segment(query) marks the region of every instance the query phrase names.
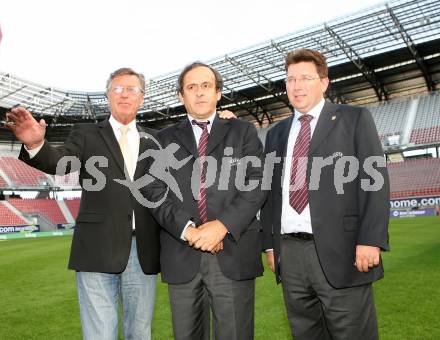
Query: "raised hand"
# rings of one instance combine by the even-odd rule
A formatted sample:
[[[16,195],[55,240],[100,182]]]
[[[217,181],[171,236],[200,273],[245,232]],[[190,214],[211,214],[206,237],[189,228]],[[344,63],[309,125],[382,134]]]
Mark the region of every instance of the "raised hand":
[[[22,107],[12,108],[11,112],[7,113],[6,116],[8,120],[5,125],[9,129],[12,131],[17,138],[19,140],[29,149],[33,149],[39,146],[44,142],[44,138],[46,130],[46,124],[43,118],[38,122],[34,119],[31,113]]]

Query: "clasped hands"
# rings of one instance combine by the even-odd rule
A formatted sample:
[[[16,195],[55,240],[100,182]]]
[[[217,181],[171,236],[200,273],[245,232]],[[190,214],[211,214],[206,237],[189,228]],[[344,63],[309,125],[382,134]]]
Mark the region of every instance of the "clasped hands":
[[[185,233],[185,238],[190,246],[203,251],[207,251],[213,253],[217,253],[223,249],[223,240],[226,235],[228,231],[221,221],[217,220],[213,220],[205,223],[201,225],[197,228],[194,226],[188,226]]]

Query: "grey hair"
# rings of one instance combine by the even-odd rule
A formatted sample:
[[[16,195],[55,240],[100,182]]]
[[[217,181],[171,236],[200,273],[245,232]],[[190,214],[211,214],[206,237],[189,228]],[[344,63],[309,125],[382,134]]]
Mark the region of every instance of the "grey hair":
[[[114,78],[124,75],[131,75],[136,76],[139,80],[142,91],[146,90],[145,89],[145,78],[143,74],[141,73],[135,72],[133,69],[125,67],[124,68],[120,68],[110,74],[110,76],[106,84],[106,92],[108,93],[110,89],[111,84]]]

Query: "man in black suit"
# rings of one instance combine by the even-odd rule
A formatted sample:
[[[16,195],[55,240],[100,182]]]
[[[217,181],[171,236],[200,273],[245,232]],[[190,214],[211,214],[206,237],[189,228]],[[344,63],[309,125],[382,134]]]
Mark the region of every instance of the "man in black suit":
[[[63,146],[56,147],[44,140],[46,124],[44,120],[36,121],[25,108],[13,108],[8,116],[10,128],[24,145],[19,157],[28,164],[47,173],[55,174],[58,166],[62,170],[66,155],[78,165],[82,196],[73,237],[69,264],[69,268],[76,271],[77,286],[84,339],[116,339],[118,332],[118,299],[122,301],[122,324],[124,339],[150,339],[156,287],[157,275],[160,269],[159,256],[159,227],[147,209],[136,201],[127,186],[120,184],[117,180],[136,180],[144,174],[145,166],[141,161],[137,164],[138,155],[144,152],[148,144],[146,138],[139,138],[146,133],[154,135],[153,129],[144,131],[135,121],[138,109],[143,104],[145,83],[143,75],[125,67],[111,74],[107,84],[107,93],[111,114],[110,118],[99,123],[75,125]]]
[[[261,230],[256,215],[265,198],[259,183],[262,177],[261,157],[264,151],[253,124],[238,119],[220,120],[216,113],[216,104],[221,97],[222,79],[219,73],[208,65],[197,62],[186,67],[179,76],[178,93],[181,101],[186,107],[188,116],[180,122],[159,132],[158,137],[162,147],[169,149],[174,143],[179,146],[170,158],[175,160],[169,164],[170,176],[176,180],[178,187],[165,186],[159,180],[147,187],[146,194],[154,192],[154,196],[148,198],[153,202],[159,202],[166,194],[166,188],[171,189],[162,205],[153,211],[161,226],[161,258],[162,280],[168,284],[172,313],[174,336],[177,340],[209,339],[209,315],[205,308],[209,303],[213,314],[213,327],[216,340],[240,340],[253,339],[255,277],[262,275],[263,269],[261,261]]]
[[[288,54],[285,62],[287,95],[294,109],[293,115],[274,126],[267,135],[265,148],[266,162],[271,156],[281,157],[280,163],[273,157],[275,165],[268,198],[262,210],[262,221],[264,232],[264,242],[269,266],[276,274],[277,282],[282,282],[284,296],[288,317],[295,339],[377,339],[378,335],[372,288],[372,282],[383,277],[383,269],[380,257],[381,250],[388,250],[389,184],[383,152],[371,114],[365,108],[327,103],[323,97],[329,83],[327,66],[324,56],[316,50],[300,49]]]

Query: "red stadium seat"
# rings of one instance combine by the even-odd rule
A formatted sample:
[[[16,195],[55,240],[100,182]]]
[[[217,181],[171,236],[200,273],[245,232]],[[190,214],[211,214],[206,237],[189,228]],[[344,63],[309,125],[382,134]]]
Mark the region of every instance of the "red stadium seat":
[[[64,202],[67,206],[71,213],[72,217],[76,219],[76,218],[78,214],[80,202],[80,199],[66,199]]]
[[[403,162],[395,163],[389,163],[388,168],[390,177],[391,193],[391,198],[394,199],[417,196],[423,196],[440,195],[440,158],[431,158],[429,159],[423,159],[407,160]]]
[[[15,187],[26,186],[41,186],[48,182],[49,182],[49,178],[42,172],[31,167],[19,160],[15,158],[11,157],[0,157],[0,167],[13,184],[11,185]]]
[[[66,219],[59,206],[56,200],[50,199],[22,199],[12,198],[7,200],[10,203],[19,210],[25,213],[35,213],[40,214],[44,216],[54,224],[65,224],[67,223]]]
[[[5,202],[0,202],[0,225],[3,226],[15,226],[28,225],[28,222],[19,216],[6,205],[5,206]]]

